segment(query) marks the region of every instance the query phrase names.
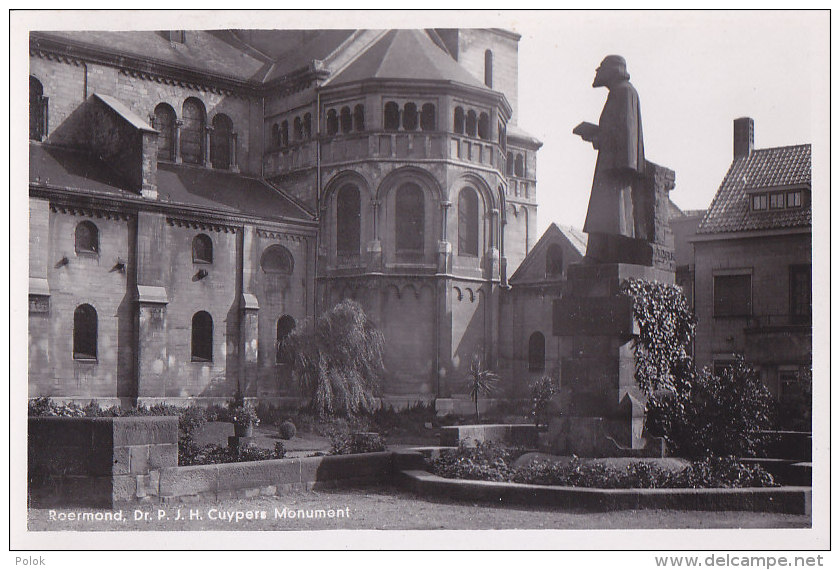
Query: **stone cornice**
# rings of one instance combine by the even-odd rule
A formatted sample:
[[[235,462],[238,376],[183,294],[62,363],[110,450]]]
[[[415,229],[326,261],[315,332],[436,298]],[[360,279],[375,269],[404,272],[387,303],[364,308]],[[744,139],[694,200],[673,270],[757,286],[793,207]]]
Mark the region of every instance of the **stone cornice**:
[[[214,231],[220,233],[236,233],[242,230],[240,227],[229,225],[189,219],[171,217],[167,216],[166,221],[168,225],[175,227],[187,228],[192,229],[197,229],[205,231]]]
[[[50,202],[50,212],[90,217],[94,218],[121,221],[129,221],[136,217],[133,213],[113,210],[100,207],[87,207],[54,202]]]

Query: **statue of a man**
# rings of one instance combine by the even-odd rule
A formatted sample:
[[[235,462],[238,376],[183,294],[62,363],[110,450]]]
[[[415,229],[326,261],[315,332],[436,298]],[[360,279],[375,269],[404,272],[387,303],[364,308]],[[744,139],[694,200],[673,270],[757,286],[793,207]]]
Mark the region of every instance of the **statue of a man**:
[[[606,56],[596,72],[592,87],[606,87],[610,90],[597,126],[583,121],[573,132],[592,144],[598,152],[590,200],[583,232],[590,234],[590,242],[606,240],[601,234],[619,235],[634,238],[648,239],[638,221],[634,221],[633,188],[639,186],[645,171],[645,163],[639,97],[635,89],[630,83],[624,58],[617,55]]]

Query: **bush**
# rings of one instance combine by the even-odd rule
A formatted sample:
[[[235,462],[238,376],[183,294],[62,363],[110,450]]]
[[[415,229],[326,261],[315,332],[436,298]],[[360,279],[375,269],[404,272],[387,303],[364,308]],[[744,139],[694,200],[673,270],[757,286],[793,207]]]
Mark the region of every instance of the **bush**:
[[[292,422],[288,420],[282,422],[278,425],[278,429],[279,435],[281,439],[288,440],[294,438],[297,432],[296,425]]]
[[[464,479],[496,481],[510,481],[513,475],[512,462],[516,458],[514,452],[493,442],[477,442],[475,447],[468,446],[465,441],[460,441],[457,450],[443,450],[438,458],[432,460],[432,471],[442,477]]]
[[[385,439],[379,433],[361,432],[349,433],[335,430],[330,436],[331,447],[330,451],[330,455],[342,455],[385,451],[386,447]]]
[[[238,449],[227,446],[209,445],[191,448],[192,453],[188,456],[181,456],[179,451],[179,465],[205,465],[268,460],[283,458],[285,454],[285,449],[281,442],[277,442],[274,450],[257,447],[245,447]]]
[[[284,357],[288,358],[304,393],[310,398],[310,409],[320,418],[335,416],[354,417],[363,413],[372,413],[375,409],[383,363],[384,338],[367,317],[359,304],[351,300],[344,300],[315,321],[307,320],[304,325],[290,334],[283,346]]]
[[[767,443],[767,435],[761,432],[771,429],[773,422],[772,413],[775,405],[772,396],[753,370],[739,357],[733,366],[728,368],[721,375],[716,375],[705,369],[698,373],[687,371],[683,378],[678,378],[673,391],[655,394],[648,401],[647,408],[646,427],[652,435],[663,437],[673,453],[684,457],[697,459],[712,456],[755,457],[763,451]]]
[[[546,375],[533,382],[530,386],[530,392],[532,405],[530,415],[533,420],[535,425],[546,424],[549,418],[548,414],[550,399],[559,392],[559,383],[552,377]]]

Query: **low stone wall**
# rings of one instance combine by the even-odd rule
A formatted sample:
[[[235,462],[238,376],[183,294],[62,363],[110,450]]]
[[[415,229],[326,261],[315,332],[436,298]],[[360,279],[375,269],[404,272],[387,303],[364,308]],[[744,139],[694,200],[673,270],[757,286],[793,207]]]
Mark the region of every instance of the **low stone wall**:
[[[30,502],[35,506],[53,504],[99,506],[110,507],[116,504],[134,501],[156,494],[160,469],[177,466],[178,456],[178,418],[167,416],[143,416],[139,417],[97,418],[32,417],[28,422],[28,477]]]
[[[534,449],[538,448],[538,427],[532,424],[488,424],[482,425],[449,426],[440,428],[440,446],[457,446],[460,440],[466,440],[470,446],[474,442],[493,442],[518,446]]]
[[[402,486],[424,497],[437,496],[452,500],[482,501],[498,505],[512,504],[603,511],[638,509],[658,509],[712,511],[744,511],[773,512],[810,515],[812,511],[812,487],[751,488],[729,489],[599,489],[448,479],[434,475],[422,470],[406,470],[399,474],[398,481]]]
[[[193,502],[201,500],[221,500],[231,498],[281,494],[296,489],[304,490],[361,484],[390,483],[392,476],[393,459],[391,451],[362,454],[269,460],[263,461],[167,468],[161,470],[158,493],[162,502]]]

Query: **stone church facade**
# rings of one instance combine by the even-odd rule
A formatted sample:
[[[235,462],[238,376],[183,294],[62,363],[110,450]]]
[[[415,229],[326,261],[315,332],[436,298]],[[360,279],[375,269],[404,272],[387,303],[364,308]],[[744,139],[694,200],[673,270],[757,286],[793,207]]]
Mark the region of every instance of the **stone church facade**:
[[[513,329],[528,337],[533,333],[519,322],[508,280],[536,244],[536,152],[542,144],[517,126],[517,34],[497,29],[76,32],[33,32],[30,37],[30,174],[29,397],[123,402],[224,400],[238,391],[273,403],[296,398],[295,384],[277,348],[294,327],[348,297],[359,301],[386,336],[384,398],[396,404],[456,396],[473,354],[502,373],[511,394],[528,379],[518,371],[526,357]],[[528,282],[535,295],[545,286]]]

